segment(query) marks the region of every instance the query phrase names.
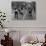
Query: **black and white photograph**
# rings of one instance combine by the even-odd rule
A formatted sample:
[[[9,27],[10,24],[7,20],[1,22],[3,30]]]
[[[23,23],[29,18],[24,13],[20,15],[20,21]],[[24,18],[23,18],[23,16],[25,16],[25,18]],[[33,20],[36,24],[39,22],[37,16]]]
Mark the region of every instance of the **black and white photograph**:
[[[11,3],[12,13],[14,17],[13,18],[13,19],[18,20],[35,20],[36,18],[36,2],[34,1],[30,2],[18,1],[12,1]]]

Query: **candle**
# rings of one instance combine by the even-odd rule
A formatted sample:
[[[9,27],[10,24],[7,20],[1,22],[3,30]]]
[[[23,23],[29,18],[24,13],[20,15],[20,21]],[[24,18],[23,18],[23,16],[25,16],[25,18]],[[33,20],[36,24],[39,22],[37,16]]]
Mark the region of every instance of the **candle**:
[[[10,31],[7,29],[5,29],[5,32],[8,33]]]

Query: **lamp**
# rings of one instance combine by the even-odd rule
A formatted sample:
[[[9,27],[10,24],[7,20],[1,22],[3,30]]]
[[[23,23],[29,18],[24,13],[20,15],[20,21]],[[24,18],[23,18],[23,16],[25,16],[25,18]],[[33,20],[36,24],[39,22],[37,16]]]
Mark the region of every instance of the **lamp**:
[[[9,29],[5,29],[5,31],[7,34],[8,37],[9,35]]]
[[[7,29],[4,30],[6,31],[4,32],[9,33],[9,30]]]

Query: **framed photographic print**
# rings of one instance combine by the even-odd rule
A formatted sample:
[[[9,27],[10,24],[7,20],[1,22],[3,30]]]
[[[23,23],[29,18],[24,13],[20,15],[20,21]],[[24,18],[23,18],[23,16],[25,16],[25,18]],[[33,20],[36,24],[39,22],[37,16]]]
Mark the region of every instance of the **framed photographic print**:
[[[23,1],[12,1],[11,3],[12,13],[14,17],[12,18],[15,20],[35,20],[36,18],[36,2],[34,1],[29,2]]]

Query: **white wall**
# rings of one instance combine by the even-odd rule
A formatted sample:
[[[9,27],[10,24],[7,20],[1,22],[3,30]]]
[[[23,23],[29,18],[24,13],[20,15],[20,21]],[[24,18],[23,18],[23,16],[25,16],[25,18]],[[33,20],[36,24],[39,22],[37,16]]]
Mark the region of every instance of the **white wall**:
[[[46,8],[45,4],[46,0],[42,1],[44,0],[38,0],[40,1],[36,0],[35,0],[36,2],[36,9],[37,7],[36,11],[37,9],[36,15],[37,19],[36,20],[26,21],[13,21],[9,22],[8,21],[9,25],[7,23],[7,26],[13,27],[11,26],[16,27],[16,26],[19,27],[26,27],[24,26],[29,27],[43,27],[41,26],[46,27],[46,20],[45,22],[46,18],[46,14],[45,11],[46,13]],[[26,1],[31,1],[29,0],[28,0]]]
[[[36,2],[36,18],[37,16],[36,20],[32,20],[26,21],[28,20],[19,21],[21,20],[17,21],[11,20],[11,15],[12,17],[11,12],[11,1],[13,0],[0,0],[0,10],[5,11],[7,16],[8,22],[4,25],[7,27],[46,27],[46,7],[45,3],[46,5],[46,0],[35,0]],[[27,1],[33,1],[31,0],[24,0]],[[15,1],[16,0],[14,0],[14,1]],[[23,0],[21,0],[21,1],[22,1]]]

